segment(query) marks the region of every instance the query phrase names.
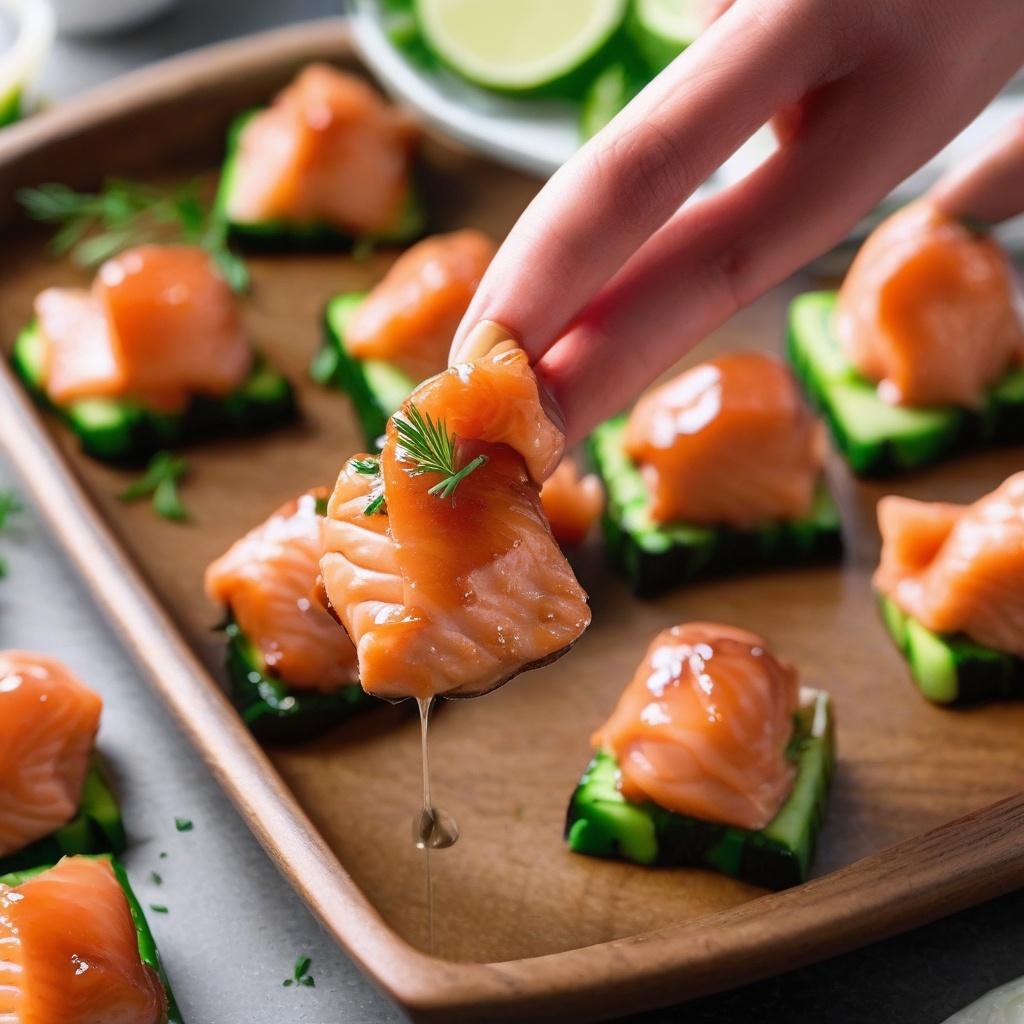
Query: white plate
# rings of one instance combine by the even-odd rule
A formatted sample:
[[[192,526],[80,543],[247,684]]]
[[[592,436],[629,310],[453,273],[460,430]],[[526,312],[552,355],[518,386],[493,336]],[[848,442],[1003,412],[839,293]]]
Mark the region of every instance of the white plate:
[[[353,0],[352,26],[359,52],[388,90],[427,122],[481,153],[538,177],[546,178],[575,153],[580,144],[575,106],[551,100],[518,100],[492,94],[442,70],[436,73],[413,66],[389,39],[380,20],[376,0]],[[884,213],[922,193],[948,168],[977,149],[985,139],[1016,116],[1024,115],[1024,82],[1021,75],[981,115],[931,161],[896,188],[874,214],[854,230],[853,237],[862,237]],[[701,196],[742,179],[772,151],[774,141],[769,130],[761,129],[698,190]],[[999,231],[1005,243],[1024,247],[1024,219],[1019,218]]]

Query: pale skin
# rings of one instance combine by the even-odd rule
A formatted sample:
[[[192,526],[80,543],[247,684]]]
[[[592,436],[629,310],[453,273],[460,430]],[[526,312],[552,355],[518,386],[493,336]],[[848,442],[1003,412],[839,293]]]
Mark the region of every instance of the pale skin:
[[[1024,3],[1012,0],[741,0],[726,2],[713,3],[722,16],[638,98],[555,174],[523,214],[496,255],[456,335],[451,360],[471,358],[489,345],[500,325],[520,340],[553,400],[554,418],[563,417],[570,445],[598,423],[628,405],[644,387],[738,310],[839,241],[889,191],[967,126],[1024,62]],[[933,197],[947,212],[995,222],[1024,209],[1024,124],[935,186]],[[747,137],[771,119],[780,149],[744,181],[681,210],[680,205]]]

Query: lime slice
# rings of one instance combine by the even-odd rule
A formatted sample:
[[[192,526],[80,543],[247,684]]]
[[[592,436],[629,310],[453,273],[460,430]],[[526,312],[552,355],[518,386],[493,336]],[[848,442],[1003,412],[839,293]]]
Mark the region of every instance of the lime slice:
[[[704,26],[701,17],[697,0],[635,0],[630,29],[636,44],[655,70],[661,70],[666,66],[697,38]]]
[[[511,91],[539,90],[569,75],[600,51],[623,21],[627,0],[416,0],[416,12],[426,42],[446,63],[468,79],[489,88]]]

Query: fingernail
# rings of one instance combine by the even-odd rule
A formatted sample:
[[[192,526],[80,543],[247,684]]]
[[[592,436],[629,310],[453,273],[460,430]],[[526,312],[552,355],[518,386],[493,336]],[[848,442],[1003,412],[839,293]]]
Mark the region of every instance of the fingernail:
[[[475,362],[490,352],[493,347],[501,342],[510,340],[519,345],[519,341],[513,333],[506,327],[494,321],[485,320],[478,323],[470,332],[462,343],[458,351],[457,362]]]
[[[566,432],[566,420],[560,406],[549,387],[538,377],[537,382],[539,400],[542,408],[548,418],[563,436]]]

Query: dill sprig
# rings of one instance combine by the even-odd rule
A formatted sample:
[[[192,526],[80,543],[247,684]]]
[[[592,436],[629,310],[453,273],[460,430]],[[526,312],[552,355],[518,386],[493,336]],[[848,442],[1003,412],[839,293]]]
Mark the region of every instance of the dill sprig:
[[[188,514],[179,497],[177,489],[178,482],[188,469],[187,460],[181,457],[175,457],[169,452],[165,450],[156,454],[149,463],[143,475],[119,494],[119,499],[124,502],[129,502],[152,495],[154,511],[164,518],[180,522],[188,519]]]
[[[412,472],[415,476],[427,472],[440,474],[443,479],[429,489],[428,493],[445,499],[451,496],[460,482],[475,470],[487,462],[488,456],[481,454],[459,470],[455,466],[455,434],[449,434],[443,419],[432,420],[429,414],[422,414],[415,404],[410,404],[406,413],[395,413],[394,420],[399,439],[407,455],[416,465]]]
[[[387,509],[385,496],[383,492],[383,482],[380,475],[380,457],[371,455],[366,457],[352,459],[351,464],[353,469],[359,474],[377,477],[371,490],[371,499],[364,510],[364,515],[386,514]]]
[[[20,188],[15,197],[31,219],[60,226],[50,243],[51,253],[59,255],[69,252],[79,265],[92,269],[125,249],[152,242],[197,244],[206,249],[233,290],[243,292],[249,288],[249,274],[245,262],[227,248],[226,225],[199,198],[197,183],[193,181],[174,189],[164,189],[115,178],[106,180],[100,193],[80,193],[61,183],[45,183],[36,188]]]

